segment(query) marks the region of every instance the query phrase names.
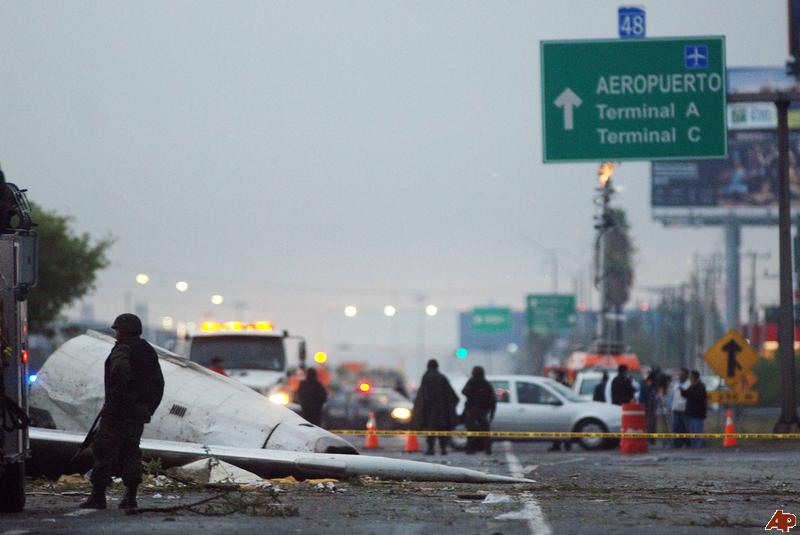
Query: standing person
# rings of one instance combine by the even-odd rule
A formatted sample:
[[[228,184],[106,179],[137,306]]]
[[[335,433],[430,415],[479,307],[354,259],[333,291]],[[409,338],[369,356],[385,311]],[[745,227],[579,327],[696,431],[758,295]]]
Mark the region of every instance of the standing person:
[[[707,412],[707,393],[704,383],[700,380],[700,376],[698,370],[692,370],[690,374],[690,386],[686,389],[680,389],[681,396],[686,399],[686,407],[685,412],[686,420],[686,424],[689,433],[703,433],[704,423]],[[689,445],[691,447],[704,447],[704,441],[700,438],[691,438]]]
[[[229,376],[222,366],[223,361],[222,357],[216,356],[211,359],[209,370],[227,377]]]
[[[601,382],[595,386],[593,393],[593,401],[600,402],[606,402],[605,390],[609,379],[608,371],[603,371]]]
[[[465,426],[468,431],[490,431],[490,423],[494,416],[496,408],[496,398],[493,387],[485,378],[484,368],[476,365],[472,370],[472,376],[468,381],[462,391],[466,399],[464,411]],[[466,454],[473,454],[477,451],[484,450],[486,454],[491,454],[491,437],[467,437]]]
[[[611,403],[617,405],[621,405],[629,402],[634,399],[635,391],[631,380],[628,374],[628,367],[624,364],[620,364],[618,367],[618,371],[617,376],[611,381]]]
[[[456,414],[455,409],[458,403],[458,397],[446,377],[438,371],[438,363],[434,358],[427,362],[427,371],[423,376],[414,402],[413,415],[413,428],[420,430],[431,430],[448,431],[454,429],[456,422]],[[426,455],[433,455],[436,437],[428,435]],[[439,437],[440,451],[443,456],[447,454],[448,437]]]
[[[327,399],[328,394],[325,388],[317,379],[317,372],[314,368],[310,368],[306,372],[305,380],[301,381],[296,392],[295,396],[302,409],[302,416],[309,422],[317,426],[321,426],[321,415],[323,406]]]
[[[563,443],[564,451],[571,451],[571,446],[572,444],[571,440],[554,440],[551,446],[547,451],[561,451],[561,447]],[[569,387],[569,385],[566,379],[566,373],[562,370],[558,370],[555,375],[555,380],[564,386]]]
[[[688,382],[688,370],[682,367],[679,372],[678,378],[672,386],[672,401],[671,405],[672,415],[672,433],[688,433],[685,413],[687,401],[681,394],[681,389],[686,389],[690,386]],[[689,447],[689,439],[673,439],[673,447],[678,448],[685,446]]]
[[[112,326],[117,341],[105,362],[104,379],[105,400],[101,411],[98,431],[92,445],[94,464],[91,477],[92,491],[87,500],[80,504],[80,508],[97,509],[106,509],[105,490],[117,468],[121,470],[122,479],[126,489],[118,508],[133,509],[137,507],[136,497],[138,487],[142,479],[141,453],[139,446],[144,424],[150,421],[163,396],[164,381],[156,352],[149,343],[140,338],[142,327],[140,319],[135,315],[126,313],[117,317]]]
[[[656,377],[654,372],[650,372],[641,386],[639,393],[639,403],[643,404],[645,408],[645,421],[647,433],[656,433],[657,411],[657,405],[658,401],[656,383]],[[656,441],[651,438],[647,441],[652,444]]]

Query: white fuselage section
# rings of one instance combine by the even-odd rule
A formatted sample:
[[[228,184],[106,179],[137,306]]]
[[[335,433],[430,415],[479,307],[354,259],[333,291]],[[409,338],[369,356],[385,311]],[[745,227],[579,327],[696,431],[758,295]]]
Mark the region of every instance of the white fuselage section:
[[[236,380],[220,375],[159,347],[155,346],[165,381],[164,397],[150,423],[145,425],[143,438],[203,444],[299,451],[355,453],[355,449],[345,440],[309,423],[290,409],[271,403],[264,397]],[[90,331],[85,334],[69,340],[50,356],[40,371],[38,380],[32,387],[31,406],[49,413],[58,429],[86,433],[104,402],[104,363],[114,344],[113,338]]]

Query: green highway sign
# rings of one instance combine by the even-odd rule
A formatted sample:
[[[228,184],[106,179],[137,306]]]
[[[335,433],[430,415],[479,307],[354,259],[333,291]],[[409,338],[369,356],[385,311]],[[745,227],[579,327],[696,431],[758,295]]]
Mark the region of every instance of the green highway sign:
[[[544,162],[721,158],[727,155],[725,40],[720,36],[608,40],[542,41],[540,46],[541,60],[543,135]]]
[[[482,308],[475,308],[472,313],[472,328],[475,333],[480,333],[484,334],[493,333],[501,333],[511,331],[512,327],[512,312],[510,308],[506,307],[486,307]]]
[[[551,334],[561,332],[574,327],[576,323],[576,299],[574,295],[556,294],[533,294],[527,296],[527,317],[528,329],[535,334]]]

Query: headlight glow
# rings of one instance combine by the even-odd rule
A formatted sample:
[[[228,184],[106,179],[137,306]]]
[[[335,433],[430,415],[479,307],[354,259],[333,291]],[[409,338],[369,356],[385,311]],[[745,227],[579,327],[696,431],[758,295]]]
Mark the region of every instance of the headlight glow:
[[[391,412],[391,417],[395,419],[402,420],[406,420],[410,419],[411,415],[411,411],[407,408],[403,407],[395,407]]]
[[[275,404],[286,406],[289,402],[289,397],[287,393],[283,392],[278,392],[269,396],[269,401]]]

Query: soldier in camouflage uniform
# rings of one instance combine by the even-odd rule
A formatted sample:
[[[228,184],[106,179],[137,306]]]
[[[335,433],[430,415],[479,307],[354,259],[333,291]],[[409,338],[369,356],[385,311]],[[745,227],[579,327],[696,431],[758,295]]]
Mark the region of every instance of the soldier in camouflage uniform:
[[[91,477],[93,489],[88,499],[79,506],[83,508],[102,509],[106,507],[105,490],[111,481],[112,474],[120,474],[127,490],[118,506],[125,509],[137,507],[136,498],[137,489],[142,479],[141,453],[139,446],[144,424],[148,422],[158,406],[163,395],[164,382],[157,355],[151,345],[141,338],[142,326],[140,319],[132,314],[121,314],[114,323],[116,343],[105,363],[104,385],[105,389],[105,402],[101,411],[100,425],[92,445],[94,465]]]

